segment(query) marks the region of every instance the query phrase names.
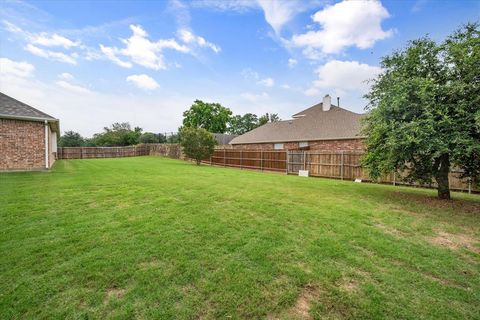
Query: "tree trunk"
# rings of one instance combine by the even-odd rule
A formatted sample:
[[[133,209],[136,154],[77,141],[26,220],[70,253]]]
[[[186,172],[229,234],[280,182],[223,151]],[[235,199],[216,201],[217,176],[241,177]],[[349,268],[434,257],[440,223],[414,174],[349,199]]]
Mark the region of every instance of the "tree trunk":
[[[450,200],[449,179],[449,175],[450,167],[449,158],[448,154],[443,154],[439,159],[439,164],[437,168],[436,179],[438,185],[437,189],[438,191],[438,198],[443,199]]]
[[[199,165],[201,164],[201,159],[196,159],[196,164]]]

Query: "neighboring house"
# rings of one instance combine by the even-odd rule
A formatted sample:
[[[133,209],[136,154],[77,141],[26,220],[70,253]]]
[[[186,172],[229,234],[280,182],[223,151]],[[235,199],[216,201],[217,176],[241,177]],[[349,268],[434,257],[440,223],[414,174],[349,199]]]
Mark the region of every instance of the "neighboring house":
[[[320,103],[293,115],[293,119],[284,121],[275,122],[271,122],[246,133],[234,139],[230,143],[234,149],[257,149],[270,150],[274,149],[281,150],[296,150],[301,149],[306,150],[331,151],[361,151],[365,148],[363,142],[364,138],[361,134],[361,120],[364,115],[355,113],[331,104],[331,98],[327,94]]]
[[[51,168],[56,158],[57,146],[57,138],[59,138],[59,120],[11,97],[0,92],[0,171],[21,170],[38,170]]]

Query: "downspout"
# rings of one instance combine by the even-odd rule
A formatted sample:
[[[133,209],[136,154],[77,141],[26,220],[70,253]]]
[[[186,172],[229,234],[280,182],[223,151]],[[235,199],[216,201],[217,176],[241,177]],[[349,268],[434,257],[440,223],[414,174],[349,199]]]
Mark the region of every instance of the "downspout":
[[[49,159],[48,142],[48,122],[49,121],[45,120],[45,168],[48,169],[49,167]]]

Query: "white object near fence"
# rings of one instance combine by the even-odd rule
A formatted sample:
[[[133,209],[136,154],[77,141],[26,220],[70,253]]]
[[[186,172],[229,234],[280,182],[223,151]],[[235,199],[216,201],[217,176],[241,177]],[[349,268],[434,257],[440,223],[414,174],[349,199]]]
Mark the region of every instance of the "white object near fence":
[[[353,182],[360,183],[363,181],[361,179],[355,179],[355,181]]]
[[[299,171],[298,175],[302,177],[309,177],[309,171],[307,170],[299,170]]]

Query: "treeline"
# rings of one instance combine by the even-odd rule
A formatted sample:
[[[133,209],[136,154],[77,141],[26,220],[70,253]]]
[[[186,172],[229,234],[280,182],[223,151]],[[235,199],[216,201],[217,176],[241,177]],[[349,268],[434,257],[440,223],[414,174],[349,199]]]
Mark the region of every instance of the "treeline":
[[[191,107],[183,113],[184,118],[183,123],[184,127],[202,128],[212,133],[226,133],[239,135],[243,134],[269,122],[275,122],[281,120],[277,114],[271,114],[267,113],[261,116],[251,113],[247,113],[243,115],[234,115],[230,109],[218,103],[207,103],[200,100],[195,100]]]
[[[183,126],[179,128],[179,132],[184,128],[201,128],[206,130],[211,133],[226,133],[240,135],[245,133],[269,122],[275,122],[281,120],[277,114],[271,114],[267,113],[261,116],[251,113],[247,113],[243,115],[234,115],[230,109],[218,103],[207,103],[200,100],[195,100],[191,107],[183,113]],[[93,146],[123,146],[134,145],[142,143],[176,143],[180,142],[179,134],[165,135],[161,133],[143,132],[143,129],[139,127],[133,127],[127,122],[122,123],[114,123],[109,127],[104,127],[103,131],[95,134],[90,138],[82,137],[79,133],[72,131],[67,131],[60,137],[59,146],[64,147]]]
[[[70,147],[89,146],[93,147],[100,146],[123,146],[134,145],[144,143],[179,143],[179,138],[178,134],[166,135],[160,133],[144,132],[142,128],[138,127],[134,127],[133,130],[129,123],[115,123],[108,127],[104,127],[103,132],[94,134],[92,138],[86,138],[74,131],[67,131],[60,137],[59,146],[64,147]]]

